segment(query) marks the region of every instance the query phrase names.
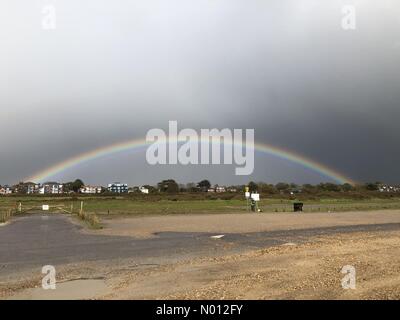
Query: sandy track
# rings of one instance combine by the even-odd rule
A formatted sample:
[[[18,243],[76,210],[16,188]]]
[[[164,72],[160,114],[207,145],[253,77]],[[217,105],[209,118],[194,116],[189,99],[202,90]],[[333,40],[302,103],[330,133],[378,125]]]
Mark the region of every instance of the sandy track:
[[[202,259],[158,268],[144,272],[135,272],[124,274],[115,284],[113,293],[101,297],[107,299],[265,299],[400,299],[400,231],[340,235],[318,238],[308,244],[281,246],[250,252],[246,254],[209,259]],[[340,271],[344,265],[353,265],[356,269],[356,289],[343,289],[340,282],[344,276]]]
[[[122,218],[108,219],[102,221],[105,227],[102,231],[96,231],[97,234],[101,234],[131,236],[143,238],[151,237],[158,232],[201,232],[224,233],[235,233],[256,232],[280,230],[303,229],[322,227],[358,225],[365,224],[400,223],[400,210],[381,210],[383,211],[357,212],[313,213],[270,213],[254,214],[250,213],[234,214],[215,214],[162,216]]]

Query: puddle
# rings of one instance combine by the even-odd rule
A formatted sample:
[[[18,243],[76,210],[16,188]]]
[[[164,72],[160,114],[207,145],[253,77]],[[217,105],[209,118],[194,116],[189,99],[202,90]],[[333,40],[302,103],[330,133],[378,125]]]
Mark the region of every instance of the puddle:
[[[108,289],[104,281],[104,280],[99,279],[89,280],[76,280],[65,282],[57,283],[56,289],[52,290],[53,289],[44,290],[42,287],[27,289],[9,298],[9,300],[69,300],[90,299],[102,294],[106,293]]]

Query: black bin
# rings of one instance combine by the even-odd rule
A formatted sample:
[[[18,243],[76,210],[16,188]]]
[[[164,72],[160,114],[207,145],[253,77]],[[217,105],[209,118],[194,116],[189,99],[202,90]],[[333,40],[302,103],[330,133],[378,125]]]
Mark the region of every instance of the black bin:
[[[293,203],[293,206],[294,212],[299,212],[303,211],[303,203],[299,202],[295,202],[297,203]]]
[[[251,201],[251,205],[250,203],[251,209],[252,212],[256,212],[256,201],[252,200]]]

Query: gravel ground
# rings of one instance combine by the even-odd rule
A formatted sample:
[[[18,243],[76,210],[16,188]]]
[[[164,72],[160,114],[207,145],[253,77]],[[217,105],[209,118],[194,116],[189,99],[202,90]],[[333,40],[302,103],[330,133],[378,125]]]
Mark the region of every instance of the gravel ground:
[[[233,255],[220,258],[201,259],[150,270],[123,274],[115,286],[112,294],[106,295],[102,298],[144,299],[400,299],[400,231],[392,232],[373,232],[319,237],[310,242],[298,245],[293,243],[251,252],[241,255]],[[341,283],[344,276],[341,272],[344,265],[353,265],[356,271],[356,289],[343,289]]]
[[[400,299],[400,231],[396,224],[400,216],[398,211],[375,212],[322,214],[300,214],[255,215],[250,218],[243,215],[225,215],[209,220],[207,224],[202,216],[187,216],[180,225],[175,217],[156,217],[139,219],[109,220],[102,234],[126,235],[125,231],[133,227],[132,236],[152,237],[152,232],[174,230],[219,232],[224,231],[253,231],[286,230],[304,228],[320,228],[332,225],[347,226],[357,224],[372,225],[365,229],[351,228],[352,231],[329,233],[325,231],[311,233],[308,237],[290,238],[287,243],[280,242],[275,245],[246,250],[233,255],[228,249],[225,255],[212,256],[212,252],[193,258],[183,257],[177,261],[154,263],[139,263],[135,257],[92,261],[81,261],[57,266],[57,279],[60,284],[76,280],[74,284],[66,285],[70,290],[56,295],[69,299],[82,298],[75,285],[88,286],[92,283],[97,284],[102,281],[93,295],[84,298],[109,299]],[[31,288],[40,288],[42,275],[37,269],[10,276],[2,276],[0,283],[0,299],[15,298],[35,298],[35,291]],[[341,271],[345,265],[354,266],[356,273],[356,289],[343,289],[341,283],[344,276]],[[392,223],[393,228],[375,228],[372,224]],[[228,229],[222,230],[217,220],[225,218],[224,226]],[[47,298],[41,291],[39,298]],[[164,225],[164,219],[173,219]],[[216,240],[216,242],[224,243],[225,239]],[[149,223],[157,221],[156,226]],[[277,231],[270,234],[281,234]]]
[[[103,220],[104,229],[95,232],[99,234],[122,236],[130,236],[142,238],[149,238],[160,232],[202,232],[225,233],[235,233],[258,232],[280,230],[305,229],[311,228],[337,226],[345,226],[367,224],[375,224],[396,223],[400,223],[400,210],[380,210],[376,211],[343,212],[325,213],[260,213],[214,214],[161,216],[141,217],[133,217]]]

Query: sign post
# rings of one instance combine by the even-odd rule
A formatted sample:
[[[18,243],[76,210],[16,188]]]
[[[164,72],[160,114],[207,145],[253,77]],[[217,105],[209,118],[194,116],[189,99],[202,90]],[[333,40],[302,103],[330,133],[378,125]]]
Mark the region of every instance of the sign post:
[[[251,196],[249,191],[249,187],[246,186],[245,189],[246,206],[246,210],[249,211],[249,202],[250,196]]]
[[[253,212],[259,212],[258,205],[259,200],[260,202],[260,197],[259,193],[252,193],[251,196],[251,207]]]

